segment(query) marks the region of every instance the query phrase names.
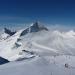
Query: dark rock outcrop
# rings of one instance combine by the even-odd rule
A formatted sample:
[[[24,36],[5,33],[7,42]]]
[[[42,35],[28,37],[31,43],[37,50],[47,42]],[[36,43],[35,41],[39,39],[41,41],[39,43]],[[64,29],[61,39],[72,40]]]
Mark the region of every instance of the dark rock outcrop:
[[[6,28],[4,28],[4,32],[10,35],[11,36],[15,34],[16,32],[17,31],[13,32],[10,30]]]
[[[48,31],[49,30],[45,27],[41,25],[37,22],[35,22],[35,23],[23,31],[20,36],[22,36],[28,33],[37,32],[43,30],[44,30]]]
[[[4,64],[9,62],[7,59],[0,57],[0,65]]]

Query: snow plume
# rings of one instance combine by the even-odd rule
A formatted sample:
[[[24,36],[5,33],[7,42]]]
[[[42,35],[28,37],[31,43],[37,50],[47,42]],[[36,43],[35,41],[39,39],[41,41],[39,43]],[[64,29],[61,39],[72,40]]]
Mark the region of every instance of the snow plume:
[[[54,31],[55,30],[64,31],[62,32],[73,30],[75,30],[75,26],[73,25],[67,25],[55,24],[53,25],[51,24],[46,25],[48,26],[50,30]]]
[[[24,27],[20,29],[14,28],[15,32],[16,31],[13,35],[9,35],[10,31],[12,34],[12,30],[8,29],[9,33],[2,32],[4,33],[1,34],[0,43],[0,55],[1,59],[0,63],[5,65],[1,65],[0,68],[0,74],[3,75],[34,75],[75,75],[75,33],[74,28],[70,27],[62,26],[57,26],[59,25],[54,26],[50,25],[50,26],[46,28],[46,24],[44,27],[40,28],[39,24],[34,24],[27,27]],[[7,63],[9,64],[4,64]]]
[[[29,51],[34,52],[35,55],[42,56],[46,56],[61,55],[75,55],[75,31],[73,30],[68,29],[68,30],[65,31],[66,28],[69,28],[64,26],[60,26],[56,25],[54,28],[51,24],[49,28],[48,25],[46,29],[46,25],[44,26],[40,26],[40,24],[38,23],[33,23],[33,25],[31,25],[22,29],[17,30],[16,28],[15,31],[16,31],[13,35],[9,36],[8,33],[4,34],[6,33],[1,34],[0,41],[0,56],[5,58],[11,61],[16,60],[20,58],[24,58],[26,53],[25,53],[21,50],[25,50]],[[31,32],[29,31],[30,29],[31,31]],[[60,29],[62,28],[63,30]],[[10,29],[9,32],[11,31]],[[30,56],[32,56],[31,54]]]

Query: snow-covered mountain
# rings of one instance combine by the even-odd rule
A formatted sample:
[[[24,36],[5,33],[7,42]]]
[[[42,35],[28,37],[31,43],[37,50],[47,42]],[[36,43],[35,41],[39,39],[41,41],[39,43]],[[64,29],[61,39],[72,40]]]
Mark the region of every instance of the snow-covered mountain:
[[[0,63],[5,65],[1,65],[0,68],[0,74],[3,75],[26,75],[24,74],[29,75],[39,75],[37,74],[42,75],[75,75],[75,63],[74,65],[75,61],[75,32],[73,30],[67,31],[63,32],[65,31],[53,30],[53,31],[44,26],[37,22],[34,23],[29,26],[29,27],[18,30],[14,31],[16,32],[10,30],[10,29],[5,28],[3,33],[0,36]],[[9,62],[12,61],[14,62]],[[7,63],[9,64],[4,64]]]
[[[10,35],[11,36],[15,34],[16,32],[17,31],[13,32],[10,30],[6,28],[4,28],[4,32]]]
[[[26,58],[35,56],[39,55],[37,56],[46,56],[61,55],[75,55],[75,33],[74,31],[64,32],[57,31],[55,30],[56,31],[51,31],[47,28],[45,26],[41,25],[37,22],[34,23],[27,28],[24,29],[24,28],[20,30],[16,30],[16,32],[11,32],[11,30],[5,29],[6,31],[3,33],[5,34],[4,37],[6,34],[10,36],[7,39],[6,36],[4,40],[1,39],[0,42],[0,56],[9,60],[10,61],[12,61],[17,60],[21,58]],[[30,54],[29,52],[32,52],[35,54]],[[29,51],[28,52],[24,52],[23,50]]]
[[[15,32],[13,32],[10,30],[6,28],[4,29],[4,33],[1,34],[0,47],[0,56],[9,60],[10,61],[17,60],[21,58],[26,58],[36,56],[31,54],[32,53],[28,53],[32,51],[27,52],[29,51],[23,46],[26,46],[24,45],[30,41],[31,40],[26,41],[26,43],[25,42],[24,40],[29,39],[28,38],[27,36],[26,39],[23,38],[26,36],[30,35],[31,37],[31,35],[37,33],[35,32],[39,32],[43,30],[47,31],[49,30],[45,27],[38,24],[38,22],[35,23],[27,28],[19,30]],[[25,49],[25,53],[24,51]]]
[[[21,37],[22,36],[28,33],[36,32],[44,30],[48,31],[49,30],[45,27],[41,25],[37,22],[36,22],[34,23],[33,23],[21,33]]]

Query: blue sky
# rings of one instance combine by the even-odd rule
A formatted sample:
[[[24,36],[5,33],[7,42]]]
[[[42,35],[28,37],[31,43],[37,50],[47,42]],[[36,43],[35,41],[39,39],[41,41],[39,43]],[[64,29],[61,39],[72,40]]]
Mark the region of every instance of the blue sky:
[[[75,1],[73,0],[0,0],[0,23],[25,23],[32,22],[36,20],[39,20],[41,22],[50,24],[54,24],[69,25],[75,25]]]

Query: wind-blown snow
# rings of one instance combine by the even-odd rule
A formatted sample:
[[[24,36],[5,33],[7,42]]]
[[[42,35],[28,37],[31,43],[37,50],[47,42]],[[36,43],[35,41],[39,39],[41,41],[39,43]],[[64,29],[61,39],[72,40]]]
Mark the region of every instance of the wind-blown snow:
[[[20,57],[25,56],[23,55],[19,55],[20,52],[22,52],[22,50],[26,50],[35,52],[36,54],[41,55],[47,56],[50,55],[48,56],[57,55],[75,55],[75,32],[71,30],[72,31],[65,32],[61,32],[56,30],[52,31],[49,30],[49,31],[44,30],[36,32],[30,32],[26,34],[24,34],[25,30],[23,29],[21,30],[19,30],[13,35],[4,40],[1,40],[0,45],[0,56],[1,56],[11,61],[14,60],[15,60]],[[21,36],[22,32],[24,35]],[[6,35],[5,33],[4,37]],[[20,39],[20,41],[17,40]]]
[[[0,74],[3,75],[26,75],[24,74],[29,75],[75,75],[75,64],[74,66],[75,60],[75,31],[72,30],[68,31],[51,30],[47,29],[47,28],[42,26],[42,28],[40,28],[41,26],[36,25],[36,23],[27,28],[19,30],[15,30],[18,31],[13,34],[14,35],[8,36],[10,35],[3,33],[2,35],[1,33],[0,40],[0,57],[2,57],[10,61],[14,61],[7,64],[1,65],[0,68]],[[67,63],[69,67],[67,69],[65,66],[66,62]]]

